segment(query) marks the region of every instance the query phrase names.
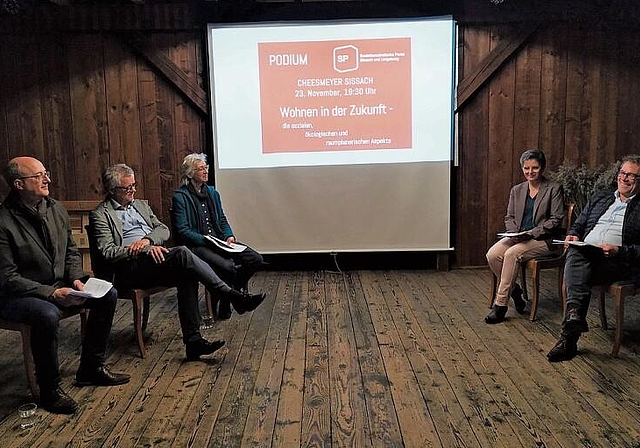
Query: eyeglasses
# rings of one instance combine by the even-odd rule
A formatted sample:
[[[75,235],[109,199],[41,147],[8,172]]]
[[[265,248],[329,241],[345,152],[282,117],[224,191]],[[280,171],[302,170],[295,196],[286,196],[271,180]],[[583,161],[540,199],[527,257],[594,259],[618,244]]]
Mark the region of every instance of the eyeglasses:
[[[137,182],[135,182],[125,187],[121,186],[115,187],[113,188],[117,190],[122,190],[126,192],[126,193],[130,193],[134,191],[135,190],[137,186]]]
[[[23,180],[32,178],[40,180],[44,177],[49,178],[47,179],[51,180],[51,172],[47,170],[43,172],[39,172],[33,175],[27,176],[18,177],[17,179]]]
[[[620,170],[618,174],[618,176],[623,178],[627,178],[632,181],[636,181],[640,175],[640,173],[631,173]]]
[[[209,169],[209,165],[204,165],[204,166],[197,168],[194,169],[194,172],[207,171],[208,173]]]

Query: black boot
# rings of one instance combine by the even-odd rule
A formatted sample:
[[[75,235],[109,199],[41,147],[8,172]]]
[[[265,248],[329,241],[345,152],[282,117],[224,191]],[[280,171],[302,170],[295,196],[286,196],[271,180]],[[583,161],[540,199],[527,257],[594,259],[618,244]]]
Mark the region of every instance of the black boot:
[[[225,345],[225,341],[221,340],[210,342],[203,338],[192,342],[186,343],[186,357],[188,361],[194,361],[199,360],[200,356],[205,355],[211,354]]]
[[[48,389],[42,388],[40,392],[40,406],[51,413],[62,414],[74,414],[78,406],[76,402],[63,391],[59,386]]]
[[[526,302],[523,298],[523,291],[519,284],[515,283],[513,287],[510,295],[513,300],[516,310],[520,314],[524,314],[526,307]]]
[[[547,355],[549,362],[559,362],[569,360],[576,356],[578,351],[577,348],[577,343],[579,336],[571,335],[565,335],[563,334],[550,351]]]
[[[267,295],[263,293],[259,294],[248,294],[244,295],[236,290],[231,290],[226,296],[238,314],[243,314],[254,310],[263,302]]]
[[[496,324],[505,321],[505,317],[509,306],[504,306],[494,305],[491,310],[489,314],[485,318],[485,323],[490,324]]]

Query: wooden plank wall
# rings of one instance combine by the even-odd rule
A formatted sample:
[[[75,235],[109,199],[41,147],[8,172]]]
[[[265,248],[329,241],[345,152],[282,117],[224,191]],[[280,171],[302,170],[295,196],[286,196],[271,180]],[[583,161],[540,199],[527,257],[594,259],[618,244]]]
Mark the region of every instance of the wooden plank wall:
[[[9,158],[26,154],[40,158],[53,173],[52,197],[64,200],[93,200],[102,197],[101,171],[107,166],[117,163],[126,163],[135,169],[139,196],[148,199],[157,213],[167,221],[172,192],[179,184],[178,167],[184,155],[194,151],[206,149],[206,119],[199,115],[175,89],[170,86],[115,34],[75,33],[71,34],[21,34],[0,36],[0,89],[0,165],[4,166]],[[151,38],[157,52],[173,61],[193,81],[203,85],[203,44],[199,32],[154,33]],[[7,189],[3,184],[3,197]]]
[[[119,23],[107,9],[104,20],[99,20],[101,10],[96,7],[87,15],[67,14],[68,29],[55,31],[53,25],[42,27],[48,31],[32,31],[35,25],[0,30],[0,167],[17,154],[30,154],[42,159],[54,174],[53,196],[65,200],[92,200],[101,198],[100,172],[109,164],[127,162],[138,172],[139,196],[147,198],[160,217],[167,223],[171,192],[179,184],[178,165],[185,154],[199,149],[211,153],[208,117],[197,110],[177,89],[171,85],[113,29]],[[454,266],[486,265],[484,253],[501,229],[510,187],[521,179],[517,158],[525,148],[536,147],[546,151],[551,170],[561,163],[586,163],[593,166],[613,161],[625,153],[638,152],[640,73],[639,54],[640,31],[633,27],[606,26],[581,22],[556,21],[545,23],[462,105],[457,113],[459,166],[454,169],[453,214]],[[122,16],[125,29],[136,28],[158,52],[178,66],[189,79],[208,90],[202,24],[195,25],[194,12],[181,7],[173,15],[171,11],[151,14],[145,22],[135,15]],[[465,24],[460,24],[458,48],[459,79],[470,73],[496,46],[515,35],[521,26]],[[176,19],[183,30],[166,30]],[[6,186],[1,186],[0,199],[6,194]]]
[[[459,111],[459,166],[456,173],[455,210],[455,264],[459,266],[486,265],[485,251],[495,240],[495,234],[502,229],[508,194],[512,185],[523,180],[518,164],[518,158],[525,149],[537,147],[544,151],[548,160],[548,169],[556,169],[559,164],[586,164],[594,167],[612,162],[626,154],[640,152],[639,139],[640,110],[637,102],[640,74],[638,47],[640,35],[637,31],[612,27],[570,26],[565,23],[546,23],[509,59],[493,75]],[[459,45],[459,75],[461,80],[502,40],[515,34],[518,29],[502,26],[466,26],[461,28]]]

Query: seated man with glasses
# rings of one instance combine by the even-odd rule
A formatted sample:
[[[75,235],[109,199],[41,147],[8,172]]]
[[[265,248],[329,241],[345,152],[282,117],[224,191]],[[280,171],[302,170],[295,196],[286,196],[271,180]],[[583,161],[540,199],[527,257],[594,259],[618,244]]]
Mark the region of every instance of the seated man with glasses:
[[[112,281],[117,288],[127,289],[157,286],[177,286],[178,312],[188,361],[197,360],[202,355],[211,354],[224,345],[224,341],[208,341],[200,335],[200,315],[198,301],[198,282],[202,282],[210,293],[224,297],[231,302],[239,314],[254,310],[265,298],[264,294],[249,295],[245,296],[233,289],[219,278],[209,265],[196,256],[185,246],[166,248],[165,244],[170,235],[168,227],[161,223],[146,202],[135,200],[136,183],[133,169],[123,163],[106,168],[102,177],[106,198],[90,215],[90,243],[96,248],[91,252],[97,256],[92,261],[97,276]]]
[[[207,185],[209,167],[206,162],[206,154],[188,154],[182,162],[180,170],[182,186],[174,192],[172,203],[172,222],[177,244],[183,244],[190,248],[196,255],[208,263],[221,278],[236,289],[242,289],[254,273],[261,269],[265,264],[261,255],[248,246],[240,252],[231,252],[204,237],[209,236],[214,237],[228,244],[237,242],[232,229],[224,212],[219,192],[214,187]],[[220,298],[215,306],[217,316],[222,319],[230,319],[231,309],[228,299]]]
[[[71,228],[67,211],[56,201],[49,197],[50,175],[41,162],[31,157],[18,157],[11,160],[6,167],[5,178],[12,190],[0,208],[0,319],[31,325],[31,344],[40,396],[41,407],[53,413],[72,414],[77,410],[77,403],[62,390],[58,357],[59,320],[64,309],[83,308],[90,309],[76,381],[77,386],[95,385],[108,386],[128,383],[129,374],[113,373],[104,365],[108,339],[117,302],[117,293],[113,288],[102,298],[83,298],[73,294],[73,290],[82,290],[89,276],[83,272],[81,256],[71,236]]]
[[[637,194],[640,190],[640,155],[631,155],[623,158],[617,178],[617,189],[599,191],[591,197],[567,235],[566,242],[582,241],[588,245],[581,246],[570,246],[567,253],[564,273],[567,290],[566,311],[560,339],[547,355],[549,361],[554,362],[572,359],[577,353],[577,342],[582,332],[588,331],[586,317],[591,295],[591,286],[630,279],[640,283],[640,200]]]

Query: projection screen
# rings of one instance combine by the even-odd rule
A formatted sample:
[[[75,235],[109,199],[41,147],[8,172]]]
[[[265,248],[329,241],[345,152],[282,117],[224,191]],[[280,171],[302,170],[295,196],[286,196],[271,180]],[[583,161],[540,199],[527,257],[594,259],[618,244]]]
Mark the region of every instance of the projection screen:
[[[450,177],[452,158],[454,23],[450,16],[426,19],[295,23],[209,24],[208,37],[211,79],[215,185],[222,195],[223,207],[237,238],[264,253],[397,251],[450,251]]]

